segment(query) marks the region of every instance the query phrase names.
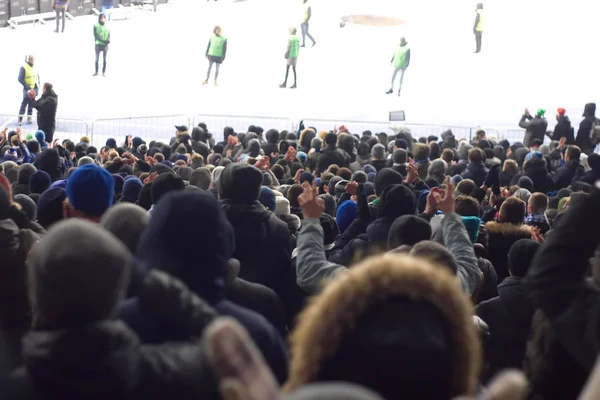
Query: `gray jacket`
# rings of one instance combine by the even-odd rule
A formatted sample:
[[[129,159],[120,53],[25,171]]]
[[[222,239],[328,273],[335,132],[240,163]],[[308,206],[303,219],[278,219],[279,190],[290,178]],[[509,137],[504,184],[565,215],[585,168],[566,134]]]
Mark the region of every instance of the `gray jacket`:
[[[334,278],[340,274],[348,272],[346,267],[330,262],[326,258],[323,243],[323,232],[318,219],[304,219],[302,228],[297,238],[297,246],[298,254],[296,263],[297,281],[298,286],[310,294],[317,293],[320,289],[323,280]],[[456,259],[458,267],[457,275],[465,294],[472,295],[480,278],[480,272],[477,259],[471,241],[459,215],[454,213],[446,214],[441,225],[443,234],[444,244]]]

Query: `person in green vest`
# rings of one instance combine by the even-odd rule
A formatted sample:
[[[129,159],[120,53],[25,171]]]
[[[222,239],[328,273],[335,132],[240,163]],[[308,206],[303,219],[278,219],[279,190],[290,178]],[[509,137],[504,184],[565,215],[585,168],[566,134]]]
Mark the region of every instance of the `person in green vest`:
[[[305,40],[307,36],[313,42],[312,46],[314,47],[316,43],[315,39],[312,36],[309,32],[309,22],[312,17],[312,9],[310,5],[307,0],[303,0],[303,10],[301,26],[302,32],[302,43],[301,47],[305,47]]]
[[[98,23],[95,25],[93,30],[95,42],[95,72],[93,76],[98,76],[99,66],[99,59],[101,52],[103,56],[103,63],[102,76],[105,77],[107,60],[106,60],[108,48],[110,41],[110,32],[106,26],[106,14],[100,14],[99,16]]]
[[[476,42],[476,49],[475,53],[480,53],[481,51],[482,44],[483,26],[484,22],[483,13],[483,3],[478,3],[476,7],[476,16],[473,31],[475,36]]]
[[[290,67],[292,67],[293,72],[294,76],[294,84],[290,87],[293,89],[297,88],[297,78],[296,69],[297,61],[299,54],[300,45],[300,41],[297,35],[297,29],[293,27],[289,29],[290,35],[287,48],[285,55],[285,59],[287,60],[287,64],[285,78],[284,83],[280,85],[280,88],[286,88],[289,74]]]
[[[38,94],[40,83],[39,76],[35,67],[35,58],[32,54],[25,57],[25,62],[20,69],[18,79],[19,83],[23,86],[23,95],[22,102],[20,107],[18,121],[20,126],[26,110],[28,116],[27,123],[31,125],[32,121],[33,103],[28,93],[30,90],[34,90],[36,95]]]
[[[209,41],[208,46],[206,52],[206,56],[209,61],[209,65],[206,78],[202,85],[208,84],[213,64],[216,64],[215,77],[215,86],[218,86],[219,69],[225,58],[227,50],[227,40],[222,34],[222,30],[220,26],[216,26],[213,30],[213,34]]]
[[[404,74],[410,63],[410,49],[405,38],[401,38],[399,47],[397,49],[393,57],[391,62],[394,68],[392,79],[392,84],[390,89],[385,94],[392,94],[394,90],[394,84],[397,74],[400,73],[400,79],[398,92],[398,96],[400,96],[401,92]]]

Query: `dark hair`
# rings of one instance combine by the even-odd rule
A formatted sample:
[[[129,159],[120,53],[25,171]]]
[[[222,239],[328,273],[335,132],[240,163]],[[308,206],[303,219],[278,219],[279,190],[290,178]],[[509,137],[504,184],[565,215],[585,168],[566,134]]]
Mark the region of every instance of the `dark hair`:
[[[350,181],[352,177],[352,172],[350,169],[346,168],[340,168],[337,174],[337,175],[341,177],[345,180]]]
[[[292,207],[299,207],[300,205],[298,199],[298,195],[299,197],[301,193],[302,195],[303,190],[302,186],[298,184],[294,184],[288,189],[287,198],[289,200],[291,208]]]
[[[277,179],[281,181],[283,178],[284,180],[285,170],[283,166],[279,164],[276,164],[271,167],[271,170]]]
[[[448,163],[448,165],[450,165],[454,159],[454,151],[451,149],[447,148],[442,152],[441,156],[441,160],[442,159]]]
[[[157,204],[160,199],[169,192],[179,190],[183,190],[185,187],[183,180],[180,176],[174,175],[176,174],[171,172],[159,175],[153,182],[151,190],[151,195],[153,204]]]
[[[526,211],[526,207],[525,202],[519,199],[514,197],[510,197],[504,201],[500,208],[499,214],[501,222],[517,224],[522,224],[524,221]]]
[[[474,148],[468,151],[468,161],[471,163],[478,163],[483,162],[485,158],[484,159],[485,156],[483,152],[480,148]]]
[[[479,204],[476,199],[470,196],[466,195],[458,195],[455,200],[455,212],[462,216],[467,216],[480,217],[481,215]]]
[[[581,155],[581,150],[578,146],[572,145],[568,146],[567,147],[565,153],[569,158],[569,160],[579,160]]]

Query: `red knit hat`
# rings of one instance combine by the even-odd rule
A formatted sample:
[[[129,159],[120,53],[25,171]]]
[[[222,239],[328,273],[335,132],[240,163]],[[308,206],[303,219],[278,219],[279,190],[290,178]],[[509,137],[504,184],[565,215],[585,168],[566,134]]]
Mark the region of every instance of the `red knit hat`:
[[[563,108],[558,108],[557,110],[557,114],[560,116],[564,116],[566,114],[566,110]]]

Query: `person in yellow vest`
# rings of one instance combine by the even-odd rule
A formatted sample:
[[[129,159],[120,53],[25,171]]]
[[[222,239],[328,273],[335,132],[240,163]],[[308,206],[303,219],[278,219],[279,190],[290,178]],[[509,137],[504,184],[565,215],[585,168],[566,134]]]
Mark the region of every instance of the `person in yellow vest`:
[[[410,63],[410,49],[405,38],[401,38],[399,46],[396,51],[393,57],[391,62],[394,68],[391,84],[391,88],[385,94],[392,94],[394,90],[394,84],[397,74],[400,73],[400,79],[398,92],[398,96],[400,96],[402,87],[404,74]]]
[[[290,35],[287,48],[285,55],[287,62],[286,72],[285,77],[284,83],[280,85],[280,88],[286,88],[289,74],[290,67],[292,67],[293,72],[294,76],[294,84],[290,87],[293,89],[297,88],[297,77],[296,70],[297,60],[299,56],[300,41],[297,35],[297,29],[293,27],[289,29]]]
[[[302,33],[302,43],[301,47],[305,47],[305,40],[307,36],[313,42],[312,46],[314,47],[316,43],[315,39],[313,37],[309,32],[309,22],[312,17],[312,9],[310,5],[307,0],[303,0],[303,12],[301,25]]]
[[[26,56],[24,65],[20,69],[18,80],[23,87],[23,94],[18,120],[20,125],[27,110],[27,123],[30,124],[32,123],[33,102],[28,94],[29,90],[34,90],[36,95],[38,94],[40,85],[39,77],[36,68],[34,67],[35,61],[35,57],[31,55]]]
[[[222,30],[220,26],[216,26],[213,30],[213,34],[209,41],[208,46],[206,52],[206,56],[209,61],[209,65],[206,78],[202,85],[208,84],[213,64],[216,64],[215,77],[215,86],[218,86],[219,69],[225,58],[227,50],[227,40],[222,34]]]
[[[483,4],[479,2],[476,7],[476,16],[473,31],[475,36],[476,42],[476,49],[475,53],[481,53],[482,42],[483,28],[484,23]]]

